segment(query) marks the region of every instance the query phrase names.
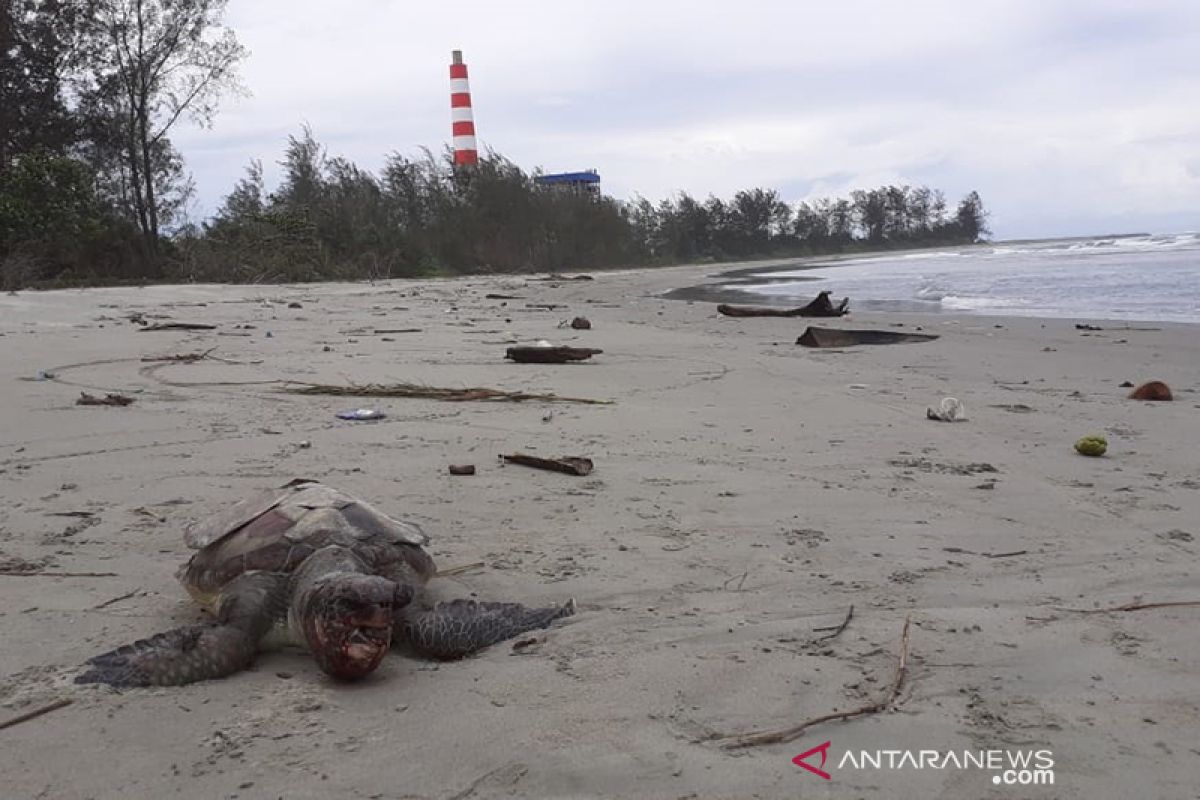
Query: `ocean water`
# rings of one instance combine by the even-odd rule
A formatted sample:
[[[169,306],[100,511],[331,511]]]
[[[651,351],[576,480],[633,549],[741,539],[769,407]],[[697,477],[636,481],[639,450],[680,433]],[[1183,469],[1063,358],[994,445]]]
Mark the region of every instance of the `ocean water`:
[[[806,302],[819,290],[830,289],[835,302],[845,295],[851,297],[851,309],[970,313],[1065,318],[1088,318],[1151,321],[1200,322],[1200,233],[1180,233],[1015,242],[869,256],[789,271],[767,271],[747,276],[727,288],[747,293],[747,302],[762,301],[788,304]]]

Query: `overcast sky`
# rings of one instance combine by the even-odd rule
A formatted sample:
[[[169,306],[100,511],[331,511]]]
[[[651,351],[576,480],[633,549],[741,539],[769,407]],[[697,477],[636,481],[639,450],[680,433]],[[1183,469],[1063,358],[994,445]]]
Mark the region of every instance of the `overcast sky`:
[[[307,122],[330,152],[375,170],[392,150],[415,156],[422,145],[438,150],[450,139],[449,51],[461,48],[468,64],[479,140],[527,169],[600,171],[606,193],[624,199],[639,193],[655,201],[682,189],[698,197],[758,186],[778,189],[790,203],[890,183],[929,184],[956,200],[972,188],[982,193],[997,237],[1200,229],[1200,0],[903,0],[795,2],[606,1],[416,3],[397,0],[230,0],[226,21],[251,52],[240,73],[251,95],[226,101],[212,129],[180,128],[174,137],[197,181],[197,216],[212,213],[252,158],[262,159],[272,186],[286,138]]]

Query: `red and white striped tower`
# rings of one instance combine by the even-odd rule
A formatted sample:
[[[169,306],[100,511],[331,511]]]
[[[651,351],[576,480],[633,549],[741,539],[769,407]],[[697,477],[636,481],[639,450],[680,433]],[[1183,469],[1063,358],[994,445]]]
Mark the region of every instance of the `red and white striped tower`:
[[[450,68],[452,129],[455,165],[474,166],[478,161],[478,155],[468,79],[467,65],[463,63],[461,50],[453,50]]]

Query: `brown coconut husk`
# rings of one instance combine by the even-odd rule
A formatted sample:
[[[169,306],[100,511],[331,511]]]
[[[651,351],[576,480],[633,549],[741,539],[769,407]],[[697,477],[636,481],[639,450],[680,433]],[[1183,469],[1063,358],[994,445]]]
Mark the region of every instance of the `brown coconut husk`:
[[[1171,401],[1173,398],[1171,391],[1167,385],[1160,381],[1151,381],[1141,385],[1128,396],[1132,399],[1151,401]]]

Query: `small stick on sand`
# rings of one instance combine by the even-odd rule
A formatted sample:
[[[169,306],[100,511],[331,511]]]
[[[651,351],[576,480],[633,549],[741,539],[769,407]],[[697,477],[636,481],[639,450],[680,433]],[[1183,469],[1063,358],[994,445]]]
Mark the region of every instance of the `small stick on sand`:
[[[10,719],[0,723],[0,730],[8,728],[36,718],[72,704],[75,700],[68,698],[63,698],[47,705]]]
[[[740,591],[748,576],[748,570],[739,576],[734,576],[727,579],[723,584],[723,588],[727,590],[729,589],[729,584],[736,580],[740,581],[734,591]]]
[[[137,594],[141,590],[141,586],[127,593],[110,599],[92,607],[92,610],[97,610],[105,608],[123,600],[130,598]]]
[[[1028,550],[1021,550],[1017,551],[1014,551],[1002,553],[982,553],[981,555],[990,558],[1000,558],[1013,557],[1027,554]]]
[[[820,723],[836,720],[843,720],[885,711],[893,706],[900,694],[907,672],[907,663],[910,621],[910,617],[906,617],[902,632],[898,665],[890,688],[886,696],[877,702],[850,711],[829,713],[812,719],[790,728],[746,734],[722,735],[710,736],[709,739],[728,739],[722,746],[725,750],[785,743],[795,740],[809,728]]]
[[[217,326],[213,324],[191,323],[161,323],[146,326],[138,329],[143,332],[179,330],[188,331],[211,330],[216,328]]]
[[[161,356],[142,357],[141,362],[163,362],[192,363],[203,360],[218,348],[214,347],[202,352]]]
[[[1079,609],[1063,608],[1057,609],[1065,612],[1085,614],[1128,612],[1160,608],[1175,607],[1200,606],[1200,601],[1174,601],[1172,602],[1138,603],[1132,603],[1114,607],[1094,609]]]
[[[467,564],[440,570],[436,573],[437,577],[443,577],[461,574],[470,571],[483,568],[486,566],[485,562],[475,562]]]
[[[115,577],[119,574],[111,572],[60,572],[38,571],[28,571],[6,570],[0,569],[0,575],[20,577]]]
[[[816,641],[826,641],[837,637],[845,630],[853,617],[854,609],[853,603],[849,608],[845,618],[840,625],[836,626],[820,627],[814,629],[814,632],[833,631],[827,635],[819,638]]]

